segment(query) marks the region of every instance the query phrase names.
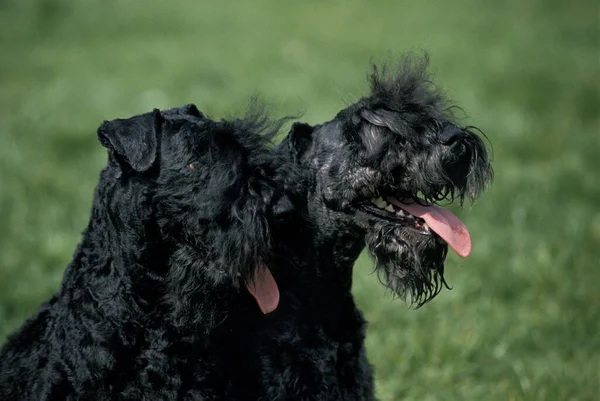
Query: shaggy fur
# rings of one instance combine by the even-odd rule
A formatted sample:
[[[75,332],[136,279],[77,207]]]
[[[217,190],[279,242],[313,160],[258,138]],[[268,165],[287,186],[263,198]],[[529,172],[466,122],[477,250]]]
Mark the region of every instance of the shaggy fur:
[[[366,358],[364,345],[365,323],[354,303],[351,291],[353,264],[366,245],[375,262],[381,280],[395,295],[406,298],[420,306],[437,295],[444,284],[444,262],[449,246],[420,219],[394,207],[392,212],[373,205],[373,199],[393,197],[406,202],[416,202],[425,206],[441,201],[462,203],[466,197],[473,201],[492,180],[493,174],[485,146],[474,127],[459,127],[454,121],[450,106],[441,92],[432,85],[426,73],[427,61],[406,58],[393,70],[375,68],[370,78],[371,95],[344,109],[333,120],[317,126],[296,123],[290,133],[276,148],[301,175],[292,181],[298,183],[295,192],[300,193],[298,207],[303,219],[294,223],[294,233],[279,242],[277,266],[297,283],[286,294],[297,305],[296,316],[302,316],[310,310],[312,343],[322,346],[321,359],[328,362],[322,377],[332,378],[320,383],[339,388],[339,392],[313,398],[320,400],[374,400],[371,370]]]
[[[351,295],[352,265],[366,244],[376,259],[381,278],[397,295],[410,295],[420,304],[439,292],[447,246],[434,233],[414,229],[416,219],[389,216],[368,204],[373,195],[389,194],[423,203],[476,196],[492,178],[485,147],[472,129],[455,126],[441,95],[428,84],[423,65],[407,62],[395,73],[374,71],[371,95],[339,113],[333,120],[315,127],[297,123],[280,145],[270,150],[268,143],[276,129],[264,130],[264,119],[252,115],[243,120],[215,122],[205,117],[193,105],[104,123],[98,131],[100,142],[109,149],[109,163],[101,175],[89,224],[60,289],[24,326],[11,336],[0,354],[0,400],[243,400],[374,401],[373,375],[364,350],[365,322]],[[268,266],[280,291],[279,306],[271,313],[264,315],[247,289],[261,266]]]
[[[481,131],[474,126],[458,127],[451,112],[454,108],[431,82],[427,74],[427,58],[421,60],[408,57],[401,61],[397,69],[375,69],[370,77],[371,95],[344,109],[333,120],[314,127],[299,123],[294,125],[289,135],[277,148],[303,171],[307,214],[317,227],[316,238],[330,248],[338,243],[342,250],[334,254],[332,260],[319,259],[319,264],[343,265],[333,270],[346,273],[348,281],[354,254],[358,255],[365,243],[377,262],[377,269],[383,282],[397,295],[421,305],[435,297],[445,283],[443,273],[444,262],[448,246],[435,233],[421,226],[423,219],[387,212],[375,207],[371,200],[392,197],[408,203],[414,202],[426,206],[443,201],[447,204],[457,201],[461,206],[466,197],[473,202],[492,180],[493,174],[484,142],[476,133]]]
[[[0,353],[0,400],[206,400],[245,399],[245,381],[260,384],[260,376],[274,368],[259,368],[258,348],[252,345],[258,330],[252,326],[265,325],[265,319],[246,289],[258,266],[268,263],[271,243],[270,220],[276,221],[279,213],[285,211],[285,198],[275,187],[274,158],[266,145],[278,128],[266,129],[265,119],[257,112],[243,120],[215,122],[205,117],[192,104],[185,107],[104,122],[98,130],[98,139],[109,151],[108,165],[101,173],[92,208],[90,221],[72,261],[66,270],[61,288],[20,329],[10,336]],[[249,348],[239,355],[232,352],[243,343]],[[245,367],[236,358],[249,359]],[[259,385],[254,394],[265,393]]]

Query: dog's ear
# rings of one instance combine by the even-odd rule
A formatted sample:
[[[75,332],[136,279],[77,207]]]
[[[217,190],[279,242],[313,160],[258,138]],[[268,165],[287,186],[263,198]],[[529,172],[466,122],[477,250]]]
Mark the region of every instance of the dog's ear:
[[[312,143],[312,139],[313,127],[305,123],[294,123],[288,135],[282,144],[286,147],[286,149],[295,161],[301,158],[304,153],[308,150]]]
[[[165,115],[181,115],[186,116],[186,115],[195,117],[200,118],[205,118],[204,114],[200,111],[198,109],[195,104],[190,103],[183,106],[169,109],[163,111],[162,113]]]
[[[103,122],[97,132],[100,143],[107,148],[113,151],[136,171],[141,172],[148,170],[152,165],[156,159],[158,143],[158,135],[162,118],[159,110],[155,109],[153,112],[136,116],[126,119],[117,119]]]

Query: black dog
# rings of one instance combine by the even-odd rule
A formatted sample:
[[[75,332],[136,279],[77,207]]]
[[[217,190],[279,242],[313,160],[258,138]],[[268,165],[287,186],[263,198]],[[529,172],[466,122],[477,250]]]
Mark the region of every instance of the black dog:
[[[449,244],[460,256],[466,257],[471,251],[470,236],[464,224],[450,212],[434,204],[443,200],[462,202],[466,199],[474,200],[491,181],[493,174],[484,142],[475,134],[476,127],[460,127],[453,121],[451,110],[442,93],[431,84],[426,72],[427,62],[406,58],[395,71],[375,69],[371,77],[372,94],[342,111],[331,121],[315,127],[297,123],[277,149],[301,174],[296,189],[304,203],[301,209],[306,218],[296,226],[279,251],[280,259],[273,264],[289,275],[296,274],[294,288],[282,293],[294,300],[281,303],[296,305],[296,316],[310,315],[311,328],[307,328],[312,349],[320,345],[319,359],[324,367],[320,380],[314,382],[322,388],[336,388],[339,392],[313,398],[320,400],[373,400],[371,373],[363,346],[365,324],[353,301],[351,290],[353,264],[366,244],[375,261],[382,282],[398,296],[407,297],[419,306],[436,296],[444,285],[444,263]]]
[[[61,289],[43,305],[38,312],[10,337],[0,353],[0,400],[206,400],[243,399],[244,386],[233,386],[238,377],[243,381],[249,372],[233,363],[229,343],[224,337],[246,337],[247,325],[263,321],[264,313],[271,312],[279,303],[279,292],[267,266],[271,241],[269,223],[286,210],[285,196],[276,193],[273,156],[266,144],[278,129],[266,130],[264,118],[258,113],[243,120],[216,122],[204,117],[194,105],[105,122],[97,129],[100,142],[110,150],[108,166],[101,173],[88,226],[71,264],[67,268]],[[213,330],[225,320],[223,336]],[[227,319],[228,314],[243,316],[240,320]]]

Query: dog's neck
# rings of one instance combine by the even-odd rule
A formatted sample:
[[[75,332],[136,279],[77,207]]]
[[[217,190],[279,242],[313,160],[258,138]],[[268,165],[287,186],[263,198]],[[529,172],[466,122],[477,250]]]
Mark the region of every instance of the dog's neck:
[[[132,337],[124,338],[121,334],[128,329],[118,322],[127,322],[127,327],[134,327],[144,324],[148,311],[158,294],[149,283],[149,276],[145,267],[146,249],[141,245],[146,235],[144,228],[133,223],[142,216],[128,216],[118,207],[124,202],[142,202],[143,200],[132,197],[134,182],[118,188],[116,169],[108,167],[102,171],[100,181],[94,197],[90,220],[71,263],[67,268],[61,289],[60,301],[66,303],[65,308],[79,308],[86,303],[106,319],[104,324],[98,326],[104,338],[113,338],[117,341],[133,341]],[[132,210],[132,208],[123,208],[123,210]]]
[[[135,195],[143,193],[134,179],[123,179],[112,166],[102,171],[100,183],[95,194],[90,221],[75,256],[73,265],[66,273],[79,275],[83,280],[90,281],[92,277],[104,277],[85,286],[96,297],[126,297],[130,294],[136,294],[135,298],[124,301],[136,314],[135,319],[159,320],[169,322],[177,331],[187,328],[197,331],[207,332],[225,316],[228,303],[227,295],[233,291],[231,284],[224,281],[219,285],[215,284],[215,277],[209,277],[207,269],[202,264],[207,257],[181,244],[165,244],[150,215],[149,198],[139,198]],[[121,207],[123,202],[136,203],[141,207]],[[130,214],[132,210],[139,210],[139,215]]]
[[[310,157],[303,160],[288,157],[280,170],[287,174],[285,183],[292,183],[292,187],[285,190],[292,192],[296,213],[290,214],[273,235],[280,239],[277,252],[280,260],[276,263],[285,270],[287,266],[295,264],[294,260],[298,260],[298,266],[315,266],[311,271],[301,271],[299,275],[313,276],[311,283],[323,283],[323,293],[333,292],[344,297],[351,295],[353,266],[365,246],[365,235],[364,230],[348,222],[348,218],[326,206],[315,179],[317,173],[311,165]],[[287,152],[286,141],[275,148],[276,152]],[[313,294],[318,292],[312,289]]]
[[[209,334],[215,326],[226,317],[230,304],[238,291],[232,284],[230,280],[225,279],[219,280],[217,276],[221,273],[213,266],[207,266],[207,257],[191,247],[181,246],[171,255],[169,262],[169,269],[164,281],[164,296],[161,308],[161,318],[167,320],[173,328],[180,332],[188,331],[200,334]]]
[[[364,232],[358,228],[340,223],[338,218],[318,201],[312,201],[318,197],[305,195],[303,200],[305,204],[299,205],[299,213],[288,221],[282,224],[281,232],[277,232],[273,235],[286,240],[280,241],[282,248],[277,251],[280,260],[277,264],[285,270],[287,265],[293,264],[296,259],[299,266],[315,266],[309,271],[299,271],[300,275],[315,276],[309,282],[313,283],[317,282],[322,284],[322,294],[331,293],[349,295],[351,290],[353,266],[365,246],[364,237]],[[319,293],[314,289],[310,290],[314,293]]]
[[[145,228],[142,222],[148,220],[146,216],[131,215],[130,211],[135,208],[123,206],[133,203],[141,203],[145,201],[134,196],[136,192],[136,183],[131,181],[124,184],[117,182],[119,173],[117,169],[110,166],[102,171],[100,181],[94,197],[90,220],[84,234],[81,248],[83,252],[90,254],[90,258],[85,258],[83,263],[91,267],[101,269],[109,262],[115,267],[124,270],[137,267],[133,265],[142,258],[145,250],[141,244],[145,236]],[[94,259],[92,255],[103,255],[107,260]],[[140,205],[139,209],[141,215],[143,209]]]
[[[364,236],[359,233],[349,231],[341,235],[328,237],[321,232],[322,237],[316,242],[316,253],[318,256],[318,262],[325,275],[332,275],[333,282],[340,286],[341,289],[348,293],[351,292],[353,267],[361,252],[364,248]]]

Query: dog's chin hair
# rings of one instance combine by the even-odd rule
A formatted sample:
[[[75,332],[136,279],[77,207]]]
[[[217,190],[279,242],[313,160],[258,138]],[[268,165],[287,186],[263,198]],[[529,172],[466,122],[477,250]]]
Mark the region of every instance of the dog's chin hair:
[[[377,263],[376,268],[376,273],[381,284],[388,288],[393,295],[398,297],[408,303],[411,307],[420,308],[438,295],[444,287],[450,289],[443,275],[443,267],[440,269],[427,269],[423,273],[414,274],[421,267],[410,268],[402,267],[400,263],[389,261],[387,264]]]
[[[420,242],[412,246],[398,239],[383,241],[385,228],[371,238],[366,238],[369,251],[376,261],[375,271],[381,284],[388,288],[394,296],[402,299],[413,307],[419,308],[437,296],[444,287],[450,289],[444,277],[444,263],[447,253],[447,245],[440,245],[442,254],[436,255],[438,260],[430,260],[425,256],[431,252],[431,240]]]

